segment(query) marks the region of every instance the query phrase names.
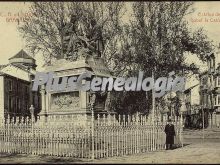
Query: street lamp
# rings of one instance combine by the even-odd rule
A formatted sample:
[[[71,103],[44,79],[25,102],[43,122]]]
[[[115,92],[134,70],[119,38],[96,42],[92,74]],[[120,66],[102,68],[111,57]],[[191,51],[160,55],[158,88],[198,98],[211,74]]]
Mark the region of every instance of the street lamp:
[[[96,97],[95,92],[94,94],[91,90],[90,92],[90,96],[89,94],[90,98],[90,104],[91,118],[91,131],[92,145],[92,152],[91,159],[94,159],[94,155],[95,157],[94,152],[95,148],[94,147],[95,143],[94,142],[94,106]]]

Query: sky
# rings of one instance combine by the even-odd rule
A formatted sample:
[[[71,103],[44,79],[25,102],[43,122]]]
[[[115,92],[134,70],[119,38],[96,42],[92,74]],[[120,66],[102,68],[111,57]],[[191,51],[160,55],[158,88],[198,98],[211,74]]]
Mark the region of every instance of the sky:
[[[12,18],[23,17],[27,16],[29,14],[28,9],[31,3],[27,2],[0,2],[0,43],[1,47],[0,52],[0,64],[8,64],[8,59],[14,55],[22,49],[26,50],[25,49],[25,44],[24,40],[19,33],[17,29],[17,22],[12,21]],[[194,6],[195,11],[187,16],[186,18],[189,22],[190,27],[194,30],[202,26],[207,32],[209,38],[213,40],[215,44],[220,43],[220,27],[219,29],[220,23],[220,2],[213,1],[215,2],[195,2],[193,8]],[[198,58],[190,54],[189,61],[197,63],[202,67],[202,63],[198,62]],[[43,62],[40,56],[36,57],[37,65],[40,70]],[[128,10],[125,17],[129,17],[129,10]],[[129,2],[126,2],[126,4],[129,9]],[[220,57],[217,57],[217,61],[220,62]],[[18,17],[18,13],[20,14]]]

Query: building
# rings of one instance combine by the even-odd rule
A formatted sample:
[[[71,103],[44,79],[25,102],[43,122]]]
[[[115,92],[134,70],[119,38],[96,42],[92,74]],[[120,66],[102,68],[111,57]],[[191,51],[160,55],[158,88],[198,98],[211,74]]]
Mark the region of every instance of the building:
[[[218,66],[215,71],[214,78],[214,92],[213,90],[214,98],[214,102],[213,100],[214,104],[214,125],[219,127],[220,123],[220,63],[218,63]]]
[[[198,116],[199,112],[199,106],[200,102],[199,97],[199,83],[188,88],[184,91],[185,97],[185,102],[187,111],[186,112],[186,119],[185,126],[188,128],[194,128],[199,127],[198,118],[199,120],[200,116]]]
[[[35,59],[30,56],[23,50],[21,50],[15,55],[9,59],[9,64],[3,65],[1,65],[0,70],[0,117],[2,118],[10,116],[10,118],[15,117],[19,117],[23,116],[25,117],[30,116],[30,112],[29,109],[32,104],[35,108],[35,114],[39,113],[40,111],[40,97],[39,92],[32,92],[31,87],[31,83],[34,76],[35,75],[36,67]]]
[[[200,96],[199,95],[198,93],[199,89],[198,91],[199,87],[199,84],[197,84],[189,88],[184,91],[185,97],[185,102],[187,111],[186,114],[189,115],[194,114],[196,113],[192,107],[196,105],[199,105],[199,101],[196,97]]]
[[[199,75],[200,79],[200,92],[199,90],[200,95],[200,99],[201,113],[205,112],[204,113],[204,115],[205,127],[213,127],[217,126],[218,121],[220,121],[218,103],[219,105],[218,98],[220,93],[219,88],[219,68],[218,63],[220,62],[218,57],[219,55],[220,46],[217,51],[212,52],[206,56],[208,69],[204,72]]]

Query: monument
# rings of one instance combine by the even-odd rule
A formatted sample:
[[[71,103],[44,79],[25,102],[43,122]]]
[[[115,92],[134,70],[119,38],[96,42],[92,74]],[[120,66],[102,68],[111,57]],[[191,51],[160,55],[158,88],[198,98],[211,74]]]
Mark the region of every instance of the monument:
[[[63,50],[64,58],[58,60],[50,66],[45,67],[44,72],[53,72],[56,76],[61,77],[65,76],[69,77],[74,76],[78,76],[87,71],[92,72],[92,76],[107,77],[112,77],[112,74],[105,64],[104,60],[101,56],[104,48],[101,30],[94,19],[91,20],[89,28],[85,29],[85,24],[79,20],[76,15],[72,15],[69,23],[64,26]],[[47,92],[45,89],[45,85],[41,86],[42,108],[40,116],[47,117],[51,115],[61,115],[84,114],[91,114],[91,109],[90,105],[92,98],[94,103],[94,113],[109,113],[110,92],[98,92],[91,94],[90,90],[86,92],[85,91],[57,92]]]

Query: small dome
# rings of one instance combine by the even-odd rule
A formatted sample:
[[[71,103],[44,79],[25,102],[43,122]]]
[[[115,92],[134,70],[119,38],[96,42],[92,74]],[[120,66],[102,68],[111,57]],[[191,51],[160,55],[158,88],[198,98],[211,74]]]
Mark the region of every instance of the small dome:
[[[35,69],[37,65],[36,66],[35,60],[34,58],[30,56],[22,49],[22,50],[17,53],[17,54],[10,58],[9,59],[9,63],[14,64],[21,64],[23,65],[33,67],[31,68]]]

